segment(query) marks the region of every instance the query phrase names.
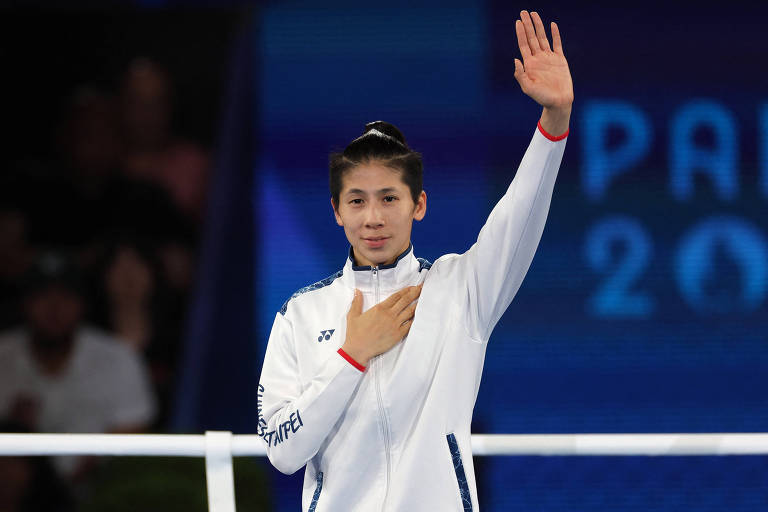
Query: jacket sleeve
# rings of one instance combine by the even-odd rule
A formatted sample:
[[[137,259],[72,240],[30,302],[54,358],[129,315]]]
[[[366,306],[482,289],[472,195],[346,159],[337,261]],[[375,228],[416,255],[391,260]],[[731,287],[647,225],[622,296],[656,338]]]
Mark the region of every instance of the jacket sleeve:
[[[345,359],[340,353],[331,353],[328,358],[319,365],[319,370],[307,384],[301,381],[291,321],[279,312],[274,322],[266,352],[258,390],[258,434],[266,442],[268,459],[282,473],[291,474],[304,466],[316,453],[346,408],[364,373]]]
[[[487,341],[494,327],[516,294],[529,268],[542,234],[547,217],[555,181],[567,140],[545,135],[540,126],[535,132],[513,180],[505,194],[492,211],[473,246],[459,258],[460,274],[460,285],[465,289],[458,292],[464,299],[465,324],[471,337],[478,341]]]

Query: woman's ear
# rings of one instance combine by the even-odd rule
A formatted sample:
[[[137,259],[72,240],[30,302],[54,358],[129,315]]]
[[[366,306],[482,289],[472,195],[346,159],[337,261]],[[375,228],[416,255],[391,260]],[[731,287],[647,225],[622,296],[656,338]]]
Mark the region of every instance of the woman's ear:
[[[421,221],[424,217],[426,213],[427,205],[427,199],[426,192],[422,190],[417,201],[415,206],[413,215],[413,219],[417,221]]]
[[[343,226],[343,223],[341,218],[339,214],[337,205],[334,200],[332,196],[330,200],[336,221],[339,226]]]

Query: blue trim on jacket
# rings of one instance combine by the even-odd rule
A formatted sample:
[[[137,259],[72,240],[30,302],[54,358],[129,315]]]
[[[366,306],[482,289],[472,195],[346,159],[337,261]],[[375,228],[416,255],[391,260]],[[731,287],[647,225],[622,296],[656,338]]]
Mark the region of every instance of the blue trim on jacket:
[[[287,310],[288,304],[291,300],[305,293],[319,289],[329,285],[334,281],[343,275],[343,269],[317,282],[304,287],[293,293],[289,299],[284,303],[280,309],[280,314],[285,315]],[[399,261],[406,257],[414,249],[410,243],[408,249],[401,253],[393,263],[377,267],[381,270],[395,268]],[[432,263],[423,258],[416,258],[420,265],[419,271],[431,269]],[[372,270],[372,266],[352,266],[353,271],[368,271]],[[350,246],[348,259],[354,263],[353,248]]]
[[[395,268],[399,261],[405,257],[413,248],[412,244],[409,244],[408,248],[396,258],[396,260],[392,264],[378,266],[378,270],[383,270],[388,269]],[[348,259],[352,261],[353,265],[352,269],[355,271],[370,271],[373,267],[369,265],[367,266],[358,266],[354,265],[355,263],[353,250],[350,246]]]
[[[281,307],[280,312],[283,315],[285,315],[287,310],[288,304],[291,300],[305,293],[319,289],[329,285],[335,280],[343,275],[343,269],[338,271],[332,275],[325,278],[317,282],[310,285],[304,287],[295,292]]]
[[[471,496],[458,443],[453,433],[449,433],[446,438],[452,459],[464,512],[472,512],[472,505]]]
[[[323,480],[323,472],[319,472],[316,477],[316,487],[314,493],[308,512],[314,512],[316,508],[322,490]]]

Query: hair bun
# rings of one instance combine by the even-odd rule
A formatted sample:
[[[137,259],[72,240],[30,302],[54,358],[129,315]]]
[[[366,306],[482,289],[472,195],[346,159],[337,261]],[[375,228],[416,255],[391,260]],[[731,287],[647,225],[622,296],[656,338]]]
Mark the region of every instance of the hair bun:
[[[366,124],[363,135],[367,135],[370,131],[375,130],[388,136],[393,138],[407,148],[408,148],[405,138],[398,128],[391,124],[383,121],[374,121]]]

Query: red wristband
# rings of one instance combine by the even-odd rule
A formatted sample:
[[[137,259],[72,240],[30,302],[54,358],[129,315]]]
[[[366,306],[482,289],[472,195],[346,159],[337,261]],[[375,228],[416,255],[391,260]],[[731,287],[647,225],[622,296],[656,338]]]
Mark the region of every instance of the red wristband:
[[[543,135],[548,139],[555,142],[558,141],[565,139],[569,134],[569,129],[566,130],[563,134],[559,136],[555,136],[548,133],[542,126],[540,120],[538,123],[538,128],[542,134]]]
[[[353,366],[357,369],[362,372],[364,372],[366,368],[365,366],[361,365],[342,349],[340,349],[342,348],[338,349],[338,353]]]

